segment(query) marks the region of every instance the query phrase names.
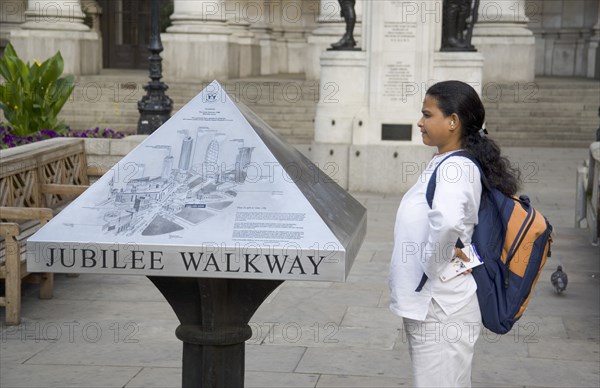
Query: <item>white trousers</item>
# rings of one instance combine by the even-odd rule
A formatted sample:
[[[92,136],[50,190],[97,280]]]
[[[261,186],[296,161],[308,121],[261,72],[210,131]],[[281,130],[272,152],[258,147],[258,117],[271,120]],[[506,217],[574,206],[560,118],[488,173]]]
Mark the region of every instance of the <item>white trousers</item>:
[[[446,315],[437,302],[432,299],[425,321],[421,321],[403,318],[405,333],[408,341],[415,387],[471,387],[471,369],[475,343],[480,333],[481,325],[481,315],[476,294],[474,294],[466,306],[450,316]]]

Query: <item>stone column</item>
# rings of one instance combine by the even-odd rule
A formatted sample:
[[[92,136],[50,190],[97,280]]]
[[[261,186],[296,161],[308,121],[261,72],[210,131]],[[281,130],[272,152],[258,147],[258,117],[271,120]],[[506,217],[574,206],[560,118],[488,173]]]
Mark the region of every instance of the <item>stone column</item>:
[[[535,41],[532,31],[527,28],[528,19],[525,13],[525,0],[480,0],[478,21],[474,27],[472,42],[478,51],[482,53],[485,59],[485,65],[483,71],[483,82],[533,82],[535,71]]]
[[[259,75],[265,75],[274,74],[274,66],[272,65],[273,57],[273,43],[272,8],[273,1],[269,0],[262,0],[248,4],[246,15],[250,24],[250,31],[258,42],[260,55],[260,66]]]
[[[307,79],[319,79],[321,70],[320,59],[322,52],[329,48],[331,44],[337,42],[343,35],[345,31],[345,24],[343,19],[340,14],[340,9],[338,0],[320,0],[319,9],[317,15],[317,26],[307,39],[308,43],[306,63],[306,75]],[[364,47],[362,28],[363,12],[363,1],[357,1],[355,8],[357,20],[354,31],[355,38],[357,41],[357,47]]]
[[[21,24],[25,21],[25,12],[27,9],[27,0],[15,0],[11,1],[4,1],[0,2],[0,47],[4,47],[8,42],[10,33],[12,30],[19,29]]]
[[[285,46],[287,53],[287,72],[292,73],[305,73],[307,41],[307,36],[314,28],[316,14],[315,7],[316,2],[312,0],[282,0],[281,21],[284,32]]]
[[[57,1],[53,0],[28,0],[25,15],[26,21],[21,26],[21,30],[12,30],[9,38],[21,58],[27,61],[42,60],[52,56],[59,50],[64,59],[64,73],[81,74],[98,74],[101,68],[100,43],[98,34],[83,23],[85,15],[82,11],[80,0]]]
[[[272,28],[272,35],[274,39],[272,53],[273,55],[271,64],[273,70],[273,74],[285,73],[289,73],[288,66],[288,58],[287,45],[285,36],[285,30],[283,20],[283,10],[282,0],[274,0],[267,3],[271,7],[270,12]]]
[[[229,37],[231,33],[227,24],[226,15],[225,0],[174,0],[174,12],[171,16],[172,24],[161,37],[164,48],[163,55],[163,71],[166,81],[206,81],[216,79],[223,80],[229,78]]]
[[[246,77],[260,74],[260,47],[250,28],[250,20],[248,16],[248,11],[257,7],[257,3],[246,0],[226,0],[225,5],[225,14],[227,22],[231,35],[229,35],[229,48],[230,52],[229,65],[229,74],[231,78],[235,78]]]
[[[65,30],[70,31],[89,31],[89,27],[84,24],[85,15],[82,11],[81,0],[69,1],[37,0],[28,0],[28,8],[25,13],[27,21],[21,27],[27,29]]]
[[[600,79],[600,2],[598,2],[598,20],[592,29],[592,35],[590,38],[587,55],[587,78]]]

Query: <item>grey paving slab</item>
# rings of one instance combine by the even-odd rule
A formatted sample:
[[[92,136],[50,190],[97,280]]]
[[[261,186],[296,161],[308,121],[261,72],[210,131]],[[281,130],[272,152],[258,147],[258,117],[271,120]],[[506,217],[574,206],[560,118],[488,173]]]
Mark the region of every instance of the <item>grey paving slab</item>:
[[[365,261],[361,262],[355,262],[352,270],[345,283],[336,283],[332,284],[332,288],[339,289],[345,289],[350,288],[358,290],[360,289],[364,290],[368,289],[376,291],[375,290],[387,293],[389,289],[387,281],[389,266],[389,262],[372,262]]]
[[[331,322],[339,324],[347,307],[351,305],[377,306],[381,295],[381,291],[361,290],[325,289],[315,289],[303,288],[299,292],[288,288],[283,288],[270,302],[262,305],[257,311],[253,318],[254,322],[273,322],[283,325],[290,324],[311,325],[316,322],[323,324]]]
[[[248,345],[246,345],[246,371],[255,371],[282,372],[286,373],[295,371],[299,363],[306,351],[306,347],[297,346],[291,344],[287,346]]]
[[[485,330],[481,334],[475,346],[475,353],[477,357],[487,355],[497,357],[515,357],[513,356],[526,357],[529,355],[528,350],[527,338],[516,336],[513,333],[500,336]]]
[[[165,300],[161,293],[154,287],[152,287],[150,282],[146,277],[120,276],[114,276],[114,278],[107,278],[103,276],[84,274],[80,274],[77,278],[66,278],[66,280],[57,284],[54,290],[54,298],[64,300],[91,300],[124,301],[143,302],[147,301],[154,302],[162,302]]]
[[[166,368],[161,368],[145,367],[130,380],[124,388],[176,388],[181,387],[181,383],[182,375],[180,367]]]
[[[536,342],[527,343],[530,357],[551,359],[558,360],[587,361],[594,362],[600,366],[600,342],[596,341],[578,340],[559,338],[561,339],[542,339]]]
[[[339,326],[330,322],[329,324],[321,325],[314,324],[310,326],[291,325],[281,326],[274,326],[269,334],[263,339],[263,344],[282,345],[293,344],[298,346],[334,348],[345,347],[351,347],[361,349],[386,349],[391,350],[394,346],[395,341],[398,331],[394,328],[379,327],[375,328]]]
[[[388,308],[376,307],[350,306],[347,310],[341,323],[342,326],[376,328],[388,328],[397,329],[402,327],[402,319],[391,312]]]
[[[324,348],[308,348],[296,370],[297,372],[306,373],[357,375],[362,376],[384,376],[405,378],[410,375],[410,366],[409,357],[406,352],[402,352],[390,350],[381,350],[363,349],[354,352],[347,348],[326,349]]]
[[[283,387],[296,388],[310,388],[315,387],[320,376],[316,374],[292,373],[264,372],[258,372],[248,371],[245,376],[245,386],[249,388],[279,388]]]
[[[330,287],[335,283],[323,281],[325,282],[298,281],[288,281],[279,287],[276,291],[283,288],[309,288],[313,289],[322,288],[328,288]]]
[[[2,373],[0,373],[0,386],[14,388],[21,387],[28,388],[41,387],[45,388],[56,387],[124,387],[141,369],[137,367],[108,366],[92,366],[70,365],[67,367],[57,367],[54,365],[40,365],[11,364],[2,366]]]
[[[600,382],[598,363],[592,362],[582,362],[563,360],[553,360],[513,356],[500,358],[492,355],[480,355],[474,358],[473,367],[473,381],[485,381],[490,384],[521,385],[531,387],[597,387]]]
[[[144,320],[150,320],[158,318],[176,320],[176,316],[166,301],[146,302],[142,302],[128,301],[128,302],[101,300],[96,301],[84,300],[66,300],[55,298],[48,300],[41,301],[35,297],[27,297],[23,299],[22,315],[25,319],[34,320],[52,320],[56,321],[79,320],[89,321],[106,319],[105,317],[110,316],[116,319],[127,319],[139,321]]]
[[[579,316],[568,316],[562,317],[566,328],[567,334],[566,338],[577,340],[581,340],[600,341],[600,317],[591,315],[581,315]]]
[[[42,342],[54,343],[59,342],[65,342],[76,343],[80,341],[92,343],[105,343],[112,342],[135,343],[153,340],[171,340],[179,321],[149,320],[125,320],[116,319],[91,320],[23,320],[19,326],[4,326],[0,332],[0,339],[4,342],[16,341],[37,343]]]
[[[26,338],[21,338],[20,335],[11,335],[6,335],[4,330],[0,335],[2,336],[0,339],[0,365],[19,364],[24,362],[31,358],[41,351],[54,344],[54,341],[41,341],[29,340]]]
[[[360,262],[365,261],[367,262],[371,261],[376,252],[377,251],[373,250],[361,249],[356,258],[355,257],[355,262]]]
[[[517,338],[522,337],[524,341],[532,342],[547,338],[567,338],[567,333],[563,318],[564,317],[557,315],[541,315],[533,313],[533,310],[527,310],[524,314],[515,324],[510,332],[505,335],[517,340]],[[494,338],[494,333],[490,333],[486,335],[490,338]]]
[[[89,365],[118,366],[122,365],[144,367],[177,367],[181,365],[182,345],[174,336],[170,341],[158,340],[141,340],[134,342],[115,341],[111,339],[97,342],[91,341],[59,342],[39,352],[27,361],[26,364],[45,365]]]
[[[382,248],[378,250],[377,250],[373,256],[371,260],[373,262],[382,262],[388,265],[388,267],[391,260],[391,256],[393,251],[392,249],[386,249]]]
[[[353,388],[376,387],[384,388],[393,387],[408,387],[412,386],[412,379],[399,378],[395,377],[390,377],[368,376],[370,377],[351,375],[331,375],[323,374],[320,378],[316,387],[319,388]]]
[[[389,305],[391,301],[389,293],[383,293],[377,306],[377,307],[384,308],[388,308]]]
[[[569,283],[566,293],[557,295],[551,285],[542,282],[534,291],[534,295],[528,307],[526,312],[544,316],[560,314],[568,316],[572,315],[587,314],[594,311],[599,311],[596,306],[600,305],[600,297],[597,284]]]

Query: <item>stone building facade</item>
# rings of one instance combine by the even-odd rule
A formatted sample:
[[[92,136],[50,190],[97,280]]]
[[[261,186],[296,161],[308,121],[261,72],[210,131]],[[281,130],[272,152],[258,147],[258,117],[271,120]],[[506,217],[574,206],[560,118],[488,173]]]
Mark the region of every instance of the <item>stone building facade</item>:
[[[304,73],[308,79],[318,79],[320,75],[320,57],[323,51],[343,34],[344,27],[337,0],[159,0],[165,30],[162,34],[165,76],[167,80],[179,81],[191,78],[203,80],[297,73]],[[535,75],[600,78],[600,0],[480,0],[478,21],[473,34],[473,42],[484,57],[483,79],[487,81],[531,81]],[[11,41],[21,56],[30,60],[49,56],[60,49],[65,61],[65,71],[77,74],[98,74],[102,68],[144,68],[146,59],[145,43],[148,37],[150,0],[1,0],[0,5],[0,41]],[[404,13],[425,18],[435,17],[438,36],[441,30],[441,0],[401,1]],[[369,2],[358,0],[357,5],[358,22],[355,30],[360,45],[365,49],[363,37],[367,38],[383,15],[367,15],[372,24],[362,23],[364,15],[374,8],[364,5]]]

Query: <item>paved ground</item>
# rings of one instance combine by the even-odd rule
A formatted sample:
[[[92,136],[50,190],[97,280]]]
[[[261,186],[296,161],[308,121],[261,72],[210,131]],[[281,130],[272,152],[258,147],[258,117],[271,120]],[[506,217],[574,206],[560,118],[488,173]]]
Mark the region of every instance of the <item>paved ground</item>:
[[[356,197],[368,208],[368,234],[347,283],[317,283],[287,282],[272,294],[251,320],[255,336],[247,344],[246,387],[387,387],[411,385],[410,364],[400,320],[388,311],[387,269],[391,251],[394,216],[401,196],[356,193]],[[180,385],[181,343],[173,334],[178,322],[167,303],[149,281],[141,277],[87,275],[71,278],[58,275],[53,300],[37,300],[34,288],[28,288],[23,307],[23,323],[16,327],[2,327],[0,333],[0,387],[175,387]],[[600,387],[600,312],[600,248],[591,246],[586,230],[573,229],[575,173],[577,164],[588,155],[585,149],[540,149],[514,148],[505,150],[524,171],[525,189],[539,209],[548,216],[556,228],[554,252],[541,276],[532,301],[525,315],[512,332],[501,337],[486,332],[478,341],[473,376],[474,386],[501,387]],[[568,290],[560,296],[554,293],[549,278],[560,262],[569,276]]]

